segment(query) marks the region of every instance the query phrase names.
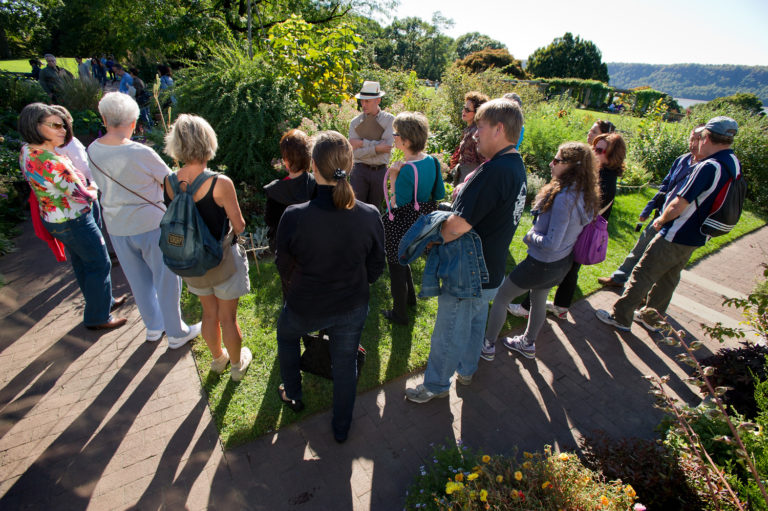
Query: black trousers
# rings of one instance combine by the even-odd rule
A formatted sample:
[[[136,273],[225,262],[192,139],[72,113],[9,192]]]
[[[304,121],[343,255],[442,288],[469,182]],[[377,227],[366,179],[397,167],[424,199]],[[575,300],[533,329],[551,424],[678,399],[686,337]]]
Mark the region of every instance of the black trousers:
[[[554,304],[559,307],[568,308],[571,306],[578,282],[578,275],[581,265],[582,264],[574,262],[569,271],[559,285],[558,285],[554,300]],[[530,293],[528,293],[521,305],[527,310],[530,310]]]

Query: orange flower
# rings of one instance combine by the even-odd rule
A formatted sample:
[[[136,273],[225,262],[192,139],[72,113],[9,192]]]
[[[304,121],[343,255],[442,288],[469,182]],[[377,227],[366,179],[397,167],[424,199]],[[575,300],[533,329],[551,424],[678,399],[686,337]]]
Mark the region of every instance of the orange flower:
[[[542,489],[547,489],[552,487],[553,486],[551,482],[549,481],[545,481],[542,485]]]
[[[604,507],[609,505],[611,501],[605,495],[601,495],[600,500],[600,505]]]
[[[566,461],[569,459],[569,455],[565,453],[560,453],[559,456],[558,456],[561,461]]]

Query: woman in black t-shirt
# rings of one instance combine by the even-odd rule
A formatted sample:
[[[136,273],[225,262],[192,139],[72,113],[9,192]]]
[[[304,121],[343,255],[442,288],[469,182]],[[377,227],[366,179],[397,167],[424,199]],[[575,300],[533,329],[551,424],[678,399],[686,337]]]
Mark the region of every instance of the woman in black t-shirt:
[[[253,358],[249,348],[242,346],[242,334],[237,321],[237,307],[239,298],[250,291],[247,260],[240,246],[235,243],[228,247],[232,251],[236,270],[234,274],[222,282],[210,282],[203,285],[196,283],[197,287],[187,281],[189,291],[198,296],[203,310],[202,335],[212,355],[211,371],[220,375],[231,362],[231,378],[235,381],[241,380]],[[176,173],[180,182],[192,183],[206,169],[208,161],[214,157],[217,147],[216,135],[209,123],[199,116],[181,114],[166,137],[166,154],[185,163]],[[230,227],[235,235],[244,232],[245,224],[238,202],[233,182],[225,175],[219,174],[203,182],[193,195],[198,211],[212,235],[219,240]],[[166,205],[173,199],[173,193],[167,177],[164,183]]]

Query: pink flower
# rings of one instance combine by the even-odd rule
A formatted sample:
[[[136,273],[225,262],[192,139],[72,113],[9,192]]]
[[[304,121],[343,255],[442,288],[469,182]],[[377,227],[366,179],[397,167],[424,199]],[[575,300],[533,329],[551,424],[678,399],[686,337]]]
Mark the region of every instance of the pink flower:
[[[633,507],[633,511],[646,511],[646,506],[640,503],[636,503]]]

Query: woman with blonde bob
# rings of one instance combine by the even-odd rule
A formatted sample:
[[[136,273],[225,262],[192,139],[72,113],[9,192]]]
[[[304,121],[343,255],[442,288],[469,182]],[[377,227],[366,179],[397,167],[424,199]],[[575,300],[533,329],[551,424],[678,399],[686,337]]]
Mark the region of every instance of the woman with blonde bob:
[[[146,341],[158,342],[165,332],[170,349],[180,348],[200,334],[200,324],[187,325],[182,318],[179,302],[181,291],[181,279],[165,266],[159,246],[161,220],[164,214],[162,182],[172,172],[154,150],[131,139],[139,114],[139,107],[135,100],[126,94],[115,92],[105,94],[99,103],[98,108],[108,132],[88,147],[89,166],[94,179],[102,193],[101,201],[103,217],[119,261],[125,275],[146,328]]]
[[[241,246],[233,241],[225,250],[231,250],[234,261],[235,272],[223,281],[210,281],[211,270],[203,277],[186,279],[189,291],[198,296],[202,307],[202,335],[212,355],[211,371],[220,375],[231,362],[231,380],[240,382],[252,359],[252,354],[247,347],[242,347],[242,333],[237,320],[238,298],[250,292],[247,258]],[[218,145],[215,131],[206,120],[195,115],[181,114],[166,137],[165,153],[184,164],[177,172],[178,181],[188,186],[207,170],[207,164],[215,155]],[[245,230],[245,222],[240,209],[234,185],[230,178],[222,174],[212,174],[203,181],[193,195],[197,209],[213,237],[219,240],[231,230],[235,236],[224,240],[234,239]],[[167,206],[173,200],[174,193],[168,178],[164,182],[164,199]]]
[[[333,412],[332,429],[335,440],[340,443],[346,441],[351,423],[356,393],[357,373],[357,353],[363,327],[368,313],[369,285],[377,280],[384,268],[384,231],[377,208],[356,200],[348,178],[353,162],[353,150],[348,140],[336,131],[324,131],[315,136],[311,164],[317,184],[317,196],[308,202],[289,206],[281,218],[276,237],[276,263],[281,277],[285,300],[277,325],[277,339],[282,383],[278,388],[279,397],[288,407],[297,412],[303,409],[300,367],[300,338],[310,332],[325,330],[330,337],[333,384]]]
[[[552,179],[540,191],[534,200],[531,212],[534,217],[533,225],[522,241],[528,245],[528,256],[507,277],[495,296],[489,317],[481,357],[491,361],[495,354],[495,344],[506,318],[506,305],[530,289],[531,308],[526,330],[522,335],[500,338],[505,347],[528,358],[535,358],[535,340],[545,320],[546,310],[546,298],[550,289],[559,283],[571,268],[573,259],[572,252],[577,239],[582,230],[592,219],[599,208],[600,194],[597,182],[597,170],[595,158],[589,145],[577,142],[568,142],[561,145],[550,164]]]

